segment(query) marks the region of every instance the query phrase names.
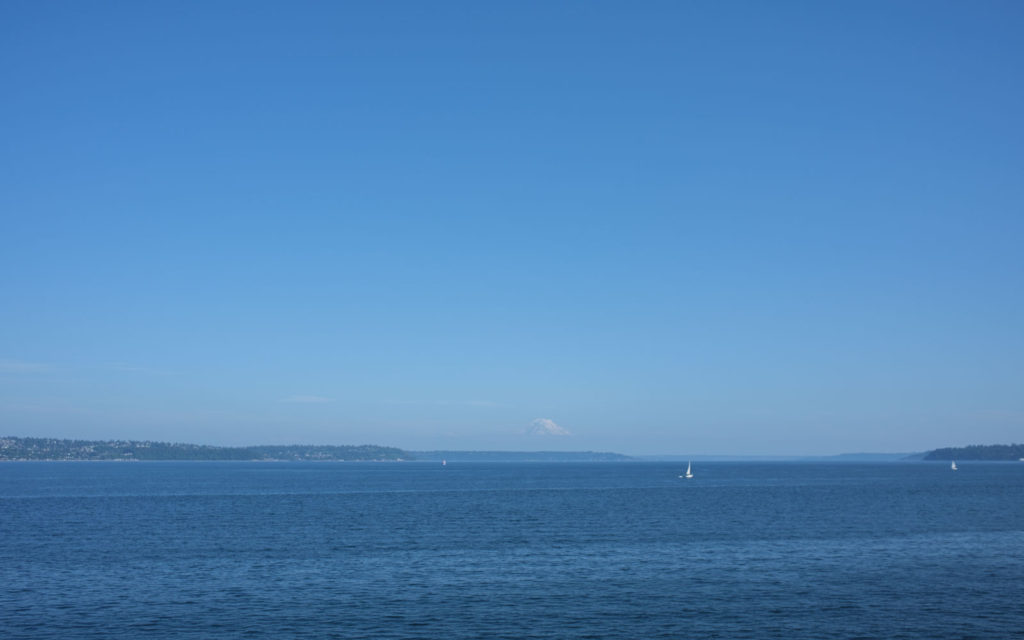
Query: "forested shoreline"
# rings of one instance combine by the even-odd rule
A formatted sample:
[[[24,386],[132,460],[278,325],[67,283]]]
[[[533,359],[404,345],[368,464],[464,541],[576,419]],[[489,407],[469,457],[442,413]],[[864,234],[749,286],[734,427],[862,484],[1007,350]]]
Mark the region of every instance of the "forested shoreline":
[[[373,445],[341,446],[307,445],[272,445],[229,447],[148,441],[117,440],[99,441],[43,438],[2,437],[0,441],[0,460],[188,460],[285,461],[395,461],[412,459],[412,455],[398,448]]]
[[[943,460],[1009,461],[1018,461],[1024,459],[1024,444],[1010,444],[1008,445],[973,445],[962,447],[950,447],[937,449],[927,453],[923,459],[928,461]]]

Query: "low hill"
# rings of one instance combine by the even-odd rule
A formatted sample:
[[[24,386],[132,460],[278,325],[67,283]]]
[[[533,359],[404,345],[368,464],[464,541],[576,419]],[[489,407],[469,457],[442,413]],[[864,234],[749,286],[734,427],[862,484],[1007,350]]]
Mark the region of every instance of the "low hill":
[[[407,460],[412,456],[401,449],[371,445],[349,446],[288,445],[284,446],[271,445],[242,447],[222,447],[193,444],[121,440],[99,441],[37,438],[3,437],[0,441],[0,460],[226,460],[249,461],[277,460],[286,461],[340,461]]]
[[[933,461],[940,460],[944,461],[949,460],[1007,461],[1013,461],[1024,460],[1024,444],[1010,444],[1008,445],[972,445],[964,447],[953,447],[936,449],[927,453],[923,459]]]

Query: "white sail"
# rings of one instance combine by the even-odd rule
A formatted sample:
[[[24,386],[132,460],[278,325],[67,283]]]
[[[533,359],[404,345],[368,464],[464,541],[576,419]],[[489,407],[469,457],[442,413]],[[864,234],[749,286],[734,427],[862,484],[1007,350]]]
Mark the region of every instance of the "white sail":
[[[690,479],[688,478],[693,478],[693,476],[691,468],[691,464],[688,460],[688,466],[686,471],[685,478]]]
[[[958,469],[955,461],[953,461],[952,460],[951,469],[955,471]]]

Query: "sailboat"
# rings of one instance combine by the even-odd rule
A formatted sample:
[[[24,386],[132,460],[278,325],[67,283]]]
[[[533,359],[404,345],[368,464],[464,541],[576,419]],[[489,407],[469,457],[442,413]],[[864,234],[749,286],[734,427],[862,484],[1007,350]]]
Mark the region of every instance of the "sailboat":
[[[694,477],[691,468],[691,464],[688,460],[688,466],[686,472],[684,476],[682,475],[678,477],[683,478],[690,479]]]
[[[951,466],[951,470],[956,471],[958,470],[957,466],[955,461],[952,461]]]

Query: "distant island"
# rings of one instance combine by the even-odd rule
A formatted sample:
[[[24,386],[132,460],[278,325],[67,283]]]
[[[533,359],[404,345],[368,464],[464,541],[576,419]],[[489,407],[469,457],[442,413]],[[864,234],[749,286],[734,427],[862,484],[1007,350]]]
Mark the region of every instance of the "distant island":
[[[966,460],[989,461],[1017,461],[1024,460],[1024,444],[1010,444],[1008,445],[972,445],[964,447],[952,447],[936,449],[927,453],[922,459],[928,461]]]
[[[543,451],[529,452],[507,451],[456,451],[440,450],[438,451],[419,451],[411,452],[415,460],[422,461],[475,462],[594,462],[627,461],[634,460],[630,456],[614,453],[592,452],[565,452]]]
[[[202,460],[239,461],[396,461],[412,459],[410,454],[398,448],[372,445],[348,446],[326,446],[306,445],[227,447],[177,443],[121,440],[99,441],[38,438],[2,437],[0,441],[0,460],[98,461],[102,460],[139,461],[181,460],[198,461]]]

